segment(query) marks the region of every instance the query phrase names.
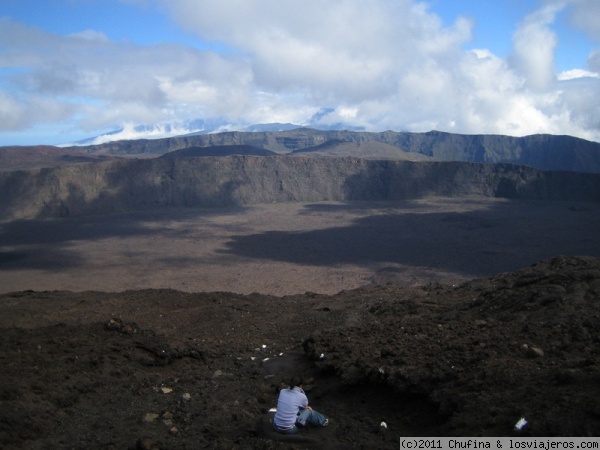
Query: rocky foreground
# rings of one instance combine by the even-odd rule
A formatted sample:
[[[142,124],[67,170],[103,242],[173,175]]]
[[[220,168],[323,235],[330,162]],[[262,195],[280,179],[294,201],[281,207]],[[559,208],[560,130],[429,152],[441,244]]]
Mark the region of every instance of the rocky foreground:
[[[455,285],[432,284],[417,288],[403,288],[391,285],[346,291],[331,296],[311,294],[284,297],[152,290],[115,293],[89,292],[16,292],[0,296],[0,446],[4,448],[302,448],[398,448],[398,436],[509,436],[591,436],[600,434],[600,342],[600,259],[560,256],[523,270]],[[292,373],[313,377],[307,392],[313,406],[331,418],[331,425],[324,429],[307,429],[288,441],[268,431],[269,409],[275,406],[278,391]],[[518,432],[513,426],[523,417],[528,423]]]

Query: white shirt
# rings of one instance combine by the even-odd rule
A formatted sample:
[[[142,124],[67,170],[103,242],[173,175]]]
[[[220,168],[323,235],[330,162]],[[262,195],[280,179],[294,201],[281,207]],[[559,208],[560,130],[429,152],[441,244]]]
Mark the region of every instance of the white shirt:
[[[295,387],[292,389],[284,389],[280,391],[277,406],[277,411],[274,417],[274,422],[277,427],[286,429],[291,428],[295,425],[299,411],[306,408],[308,405],[308,400],[303,390],[299,387]]]

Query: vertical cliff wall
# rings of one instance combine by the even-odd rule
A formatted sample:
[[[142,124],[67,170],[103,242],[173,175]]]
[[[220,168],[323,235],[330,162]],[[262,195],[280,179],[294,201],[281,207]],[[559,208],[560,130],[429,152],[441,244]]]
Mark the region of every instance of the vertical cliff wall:
[[[49,169],[0,173],[0,218],[5,219],[101,214],[128,210],[175,206],[200,207],[257,204],[261,203],[366,200],[397,200],[435,196],[485,196],[510,198],[600,200],[600,175],[563,172],[542,172],[523,166],[450,162],[377,161],[352,158],[326,158],[229,156],[215,157],[112,161]]]

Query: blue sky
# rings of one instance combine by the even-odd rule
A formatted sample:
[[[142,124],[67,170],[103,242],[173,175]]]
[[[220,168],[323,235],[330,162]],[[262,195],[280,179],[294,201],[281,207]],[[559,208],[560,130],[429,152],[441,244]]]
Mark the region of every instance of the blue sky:
[[[0,145],[61,144],[125,127],[119,138],[145,137],[134,131],[135,124],[157,125],[153,138],[167,133],[164,124],[174,125],[175,134],[190,121],[203,118],[224,124],[224,129],[236,129],[252,123],[289,122],[301,125],[354,127],[372,131],[391,130],[426,131],[433,129],[452,132],[521,135],[537,133],[569,134],[600,142],[600,3],[596,0],[432,0],[425,2],[410,0],[335,1],[305,0],[4,0],[0,5]]]

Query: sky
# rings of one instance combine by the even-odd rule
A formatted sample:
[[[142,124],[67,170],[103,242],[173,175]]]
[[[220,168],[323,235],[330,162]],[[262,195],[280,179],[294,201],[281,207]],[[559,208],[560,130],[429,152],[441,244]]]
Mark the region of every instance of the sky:
[[[499,134],[521,136],[539,133],[566,134],[600,142],[600,0],[77,0],[0,0],[0,145],[64,144],[123,128],[114,138],[158,137],[187,131],[187,126],[200,120],[228,129],[241,129],[249,124],[290,123],[304,126],[423,132],[433,130],[469,134]],[[152,127],[143,132],[134,130],[138,124]]]

